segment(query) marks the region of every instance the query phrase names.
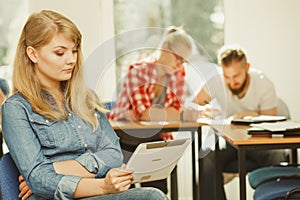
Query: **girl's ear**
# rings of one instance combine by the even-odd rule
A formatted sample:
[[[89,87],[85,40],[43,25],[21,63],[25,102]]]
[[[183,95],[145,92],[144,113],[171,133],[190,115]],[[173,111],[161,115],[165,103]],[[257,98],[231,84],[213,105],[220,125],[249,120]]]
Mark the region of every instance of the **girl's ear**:
[[[31,46],[29,46],[26,48],[26,52],[29,58],[33,63],[37,63],[37,53],[35,49]]]
[[[248,61],[246,64],[246,70],[248,71],[250,67],[250,63]]]

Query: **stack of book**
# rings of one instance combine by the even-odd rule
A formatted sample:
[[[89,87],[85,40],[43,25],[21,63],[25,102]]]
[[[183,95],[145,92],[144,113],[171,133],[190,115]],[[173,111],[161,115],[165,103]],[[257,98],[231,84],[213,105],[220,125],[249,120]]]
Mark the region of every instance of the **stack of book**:
[[[251,128],[248,129],[248,134],[249,134],[253,136],[269,136],[276,137],[295,136],[300,136],[300,124],[299,122],[291,121],[281,121],[277,122],[270,122],[256,123],[250,124]]]

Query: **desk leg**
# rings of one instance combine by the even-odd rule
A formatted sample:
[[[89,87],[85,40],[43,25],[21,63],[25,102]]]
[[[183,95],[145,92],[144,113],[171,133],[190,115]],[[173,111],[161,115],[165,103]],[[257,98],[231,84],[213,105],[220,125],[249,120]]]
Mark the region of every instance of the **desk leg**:
[[[196,161],[195,163],[196,158],[195,153],[196,153],[196,149],[195,145],[196,147],[195,138],[195,132],[191,132],[192,146],[191,145],[192,151],[191,149],[192,155],[192,175],[193,191],[193,199],[196,200],[198,199],[198,190],[196,176]]]
[[[178,184],[177,179],[177,167],[176,165],[171,174],[171,199],[174,200],[178,200],[178,186],[177,182]]]
[[[239,178],[240,196],[240,200],[246,200],[246,172],[246,152],[245,148],[239,147],[238,148],[238,160]]]
[[[224,187],[222,182],[220,182],[220,178],[216,176],[218,176],[220,175],[219,172],[221,171],[220,154],[219,141],[219,137],[216,133],[215,136],[215,150],[214,154],[215,166],[214,178],[215,196],[216,199],[221,199],[221,195],[223,196],[223,194],[218,193],[220,192],[216,192],[218,187],[219,188]]]
[[[291,149],[291,161],[289,161],[293,164],[297,164],[298,162],[298,156],[297,149],[293,149],[295,148]]]
[[[198,134],[198,173],[198,188],[197,193],[199,194],[200,191],[200,195],[197,196],[201,198],[199,199],[204,199],[204,193],[202,185],[205,184],[204,181],[204,167],[203,160],[200,155],[201,150],[202,146],[202,127],[198,127],[197,132],[198,132],[197,136]]]

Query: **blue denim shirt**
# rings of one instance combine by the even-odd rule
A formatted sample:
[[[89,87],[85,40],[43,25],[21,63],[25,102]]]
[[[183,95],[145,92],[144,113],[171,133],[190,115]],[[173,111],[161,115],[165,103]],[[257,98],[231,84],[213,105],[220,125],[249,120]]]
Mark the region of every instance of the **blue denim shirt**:
[[[68,113],[68,119],[60,121],[52,121],[34,112],[29,102],[17,93],[6,100],[2,107],[3,122],[2,123],[3,135],[12,156],[18,168],[33,192],[30,199],[73,199],[74,192],[81,177],[56,174],[53,166],[53,162],[68,160],[76,160],[84,166],[87,170],[96,174],[96,177],[104,177],[108,170],[115,167],[120,167],[123,161],[123,157],[118,138],[107,119],[105,114],[96,111],[95,114],[99,122],[99,126],[94,133],[92,127],[84,122],[83,120],[74,114]]]

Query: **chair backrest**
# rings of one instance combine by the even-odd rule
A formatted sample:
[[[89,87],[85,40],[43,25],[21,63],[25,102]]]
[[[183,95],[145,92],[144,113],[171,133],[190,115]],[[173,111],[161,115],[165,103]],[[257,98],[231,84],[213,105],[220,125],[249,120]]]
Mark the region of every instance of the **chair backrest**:
[[[105,102],[104,104],[108,110],[111,110],[114,106],[115,105],[115,101],[110,101],[112,102]]]
[[[116,101],[112,101],[110,102],[104,102],[104,104],[106,108],[106,109],[111,110],[112,110],[113,106],[114,108],[115,102]],[[108,117],[109,113],[109,111],[107,114]]]
[[[275,166],[269,167],[263,167],[255,170],[250,173],[248,177],[249,183],[252,188],[255,189],[254,194],[254,199],[257,200],[282,199],[285,199],[286,195],[291,193],[295,188],[299,188],[300,182],[299,174],[300,172],[300,168],[295,167]],[[290,199],[300,199],[299,191],[293,195],[293,198],[287,198]]]
[[[9,153],[5,153],[7,154],[4,154],[0,161],[0,185],[2,197],[3,200],[19,200],[19,186],[18,177],[20,174],[16,166]]]
[[[0,144],[1,142],[0,151],[0,160],[3,155],[3,137],[1,132],[0,134]]]

